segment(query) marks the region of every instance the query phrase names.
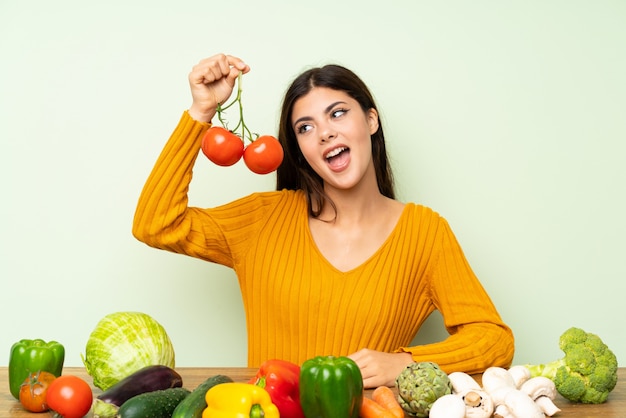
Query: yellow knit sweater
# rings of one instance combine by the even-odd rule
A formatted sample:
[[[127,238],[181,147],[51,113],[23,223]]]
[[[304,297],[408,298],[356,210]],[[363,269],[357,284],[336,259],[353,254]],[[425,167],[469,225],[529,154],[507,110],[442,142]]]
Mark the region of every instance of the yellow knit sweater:
[[[361,265],[347,272],[338,271],[318,251],[309,231],[306,199],[301,191],[277,191],[253,194],[220,207],[205,209],[188,207],[187,192],[203,135],[209,125],[194,121],[186,111],[162,152],[143,189],[134,218],[133,233],[140,241],[154,247],[191,256],[232,267],[238,275],[247,321],[248,347],[248,366],[257,368],[265,359],[278,358],[298,363],[317,355],[346,355],[363,348],[389,352],[404,351],[412,353],[414,361],[436,361],[447,373],[454,371],[479,372],[490,366],[509,366],[513,358],[514,348],[512,332],[503,322],[488,296],[472,271],[446,221],[436,213],[426,207],[410,203],[406,205],[398,224],[379,250]],[[444,341],[423,346],[407,347],[423,322],[435,310],[440,310],[450,336]]]

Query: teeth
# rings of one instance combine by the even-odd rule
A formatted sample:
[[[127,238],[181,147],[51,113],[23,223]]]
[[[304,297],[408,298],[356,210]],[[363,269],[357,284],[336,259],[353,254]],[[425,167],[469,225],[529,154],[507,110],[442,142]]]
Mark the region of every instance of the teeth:
[[[333,150],[328,153],[325,158],[328,159],[333,157],[339,154],[347,149],[346,147],[341,147]]]

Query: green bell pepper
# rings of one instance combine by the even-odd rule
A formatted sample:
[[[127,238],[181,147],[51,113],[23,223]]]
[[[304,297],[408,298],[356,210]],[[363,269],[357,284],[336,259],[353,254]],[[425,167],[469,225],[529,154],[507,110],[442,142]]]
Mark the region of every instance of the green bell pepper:
[[[13,344],[11,349],[8,372],[10,391],[15,398],[19,399],[20,388],[30,373],[35,373],[39,371],[46,371],[58,377],[61,375],[64,361],[65,353],[64,346],[55,341],[46,342],[41,339],[23,339]]]
[[[348,357],[319,356],[305,361],[301,366],[300,381],[300,402],[306,418],[358,418],[363,398],[363,382],[360,370],[356,363]]]

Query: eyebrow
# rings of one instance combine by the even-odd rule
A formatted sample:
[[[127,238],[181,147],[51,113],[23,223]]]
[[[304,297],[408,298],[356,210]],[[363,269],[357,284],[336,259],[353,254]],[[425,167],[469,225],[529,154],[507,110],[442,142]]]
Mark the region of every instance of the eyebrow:
[[[331,104],[324,109],[324,113],[329,113],[336,105],[341,104],[347,104],[347,102],[343,101],[336,101]],[[293,125],[294,127],[301,122],[305,121],[309,121],[313,119],[311,116],[304,116],[294,121]]]

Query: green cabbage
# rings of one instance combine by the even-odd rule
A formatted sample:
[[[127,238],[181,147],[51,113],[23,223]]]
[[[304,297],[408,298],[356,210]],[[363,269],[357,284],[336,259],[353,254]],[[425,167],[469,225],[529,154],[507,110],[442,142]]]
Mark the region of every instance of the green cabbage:
[[[131,374],[145,366],[156,365],[163,365],[174,368],[175,364],[175,357],[172,343],[165,330],[157,321],[147,314],[138,312],[116,312],[108,315],[101,319],[91,334],[87,342],[85,356],[81,356],[87,372],[93,379],[93,384],[104,391]]]

